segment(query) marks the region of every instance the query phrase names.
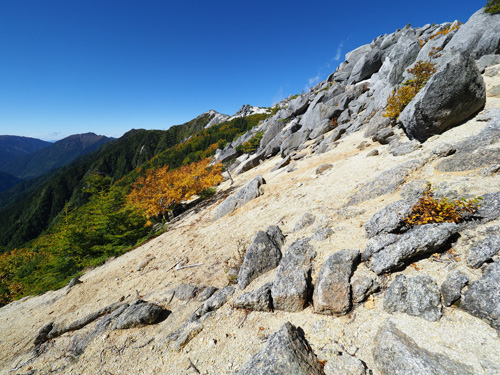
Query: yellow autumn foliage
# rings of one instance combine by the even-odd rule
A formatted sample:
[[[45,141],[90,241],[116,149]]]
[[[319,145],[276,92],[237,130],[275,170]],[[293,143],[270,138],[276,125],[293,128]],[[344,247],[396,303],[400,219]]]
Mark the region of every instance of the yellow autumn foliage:
[[[173,170],[169,170],[169,166],[167,165],[157,169],[147,171],[145,176],[138,178],[132,186],[132,190],[127,197],[128,202],[142,210],[148,218],[165,215],[173,206],[201,193],[206,189],[210,188],[222,181],[222,164],[217,164],[210,166],[210,159],[207,158],[198,162],[189,164]]]

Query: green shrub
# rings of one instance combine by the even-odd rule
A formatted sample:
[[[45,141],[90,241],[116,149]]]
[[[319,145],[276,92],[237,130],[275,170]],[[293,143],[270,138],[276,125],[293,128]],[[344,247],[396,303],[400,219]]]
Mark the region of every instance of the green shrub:
[[[242,145],[236,147],[236,151],[246,153],[251,153],[255,151],[258,147],[262,138],[264,133],[262,132],[258,132],[251,138],[247,141],[242,144]]]
[[[488,0],[487,3],[484,8],[485,12],[489,13],[494,14],[500,13],[500,0]]]

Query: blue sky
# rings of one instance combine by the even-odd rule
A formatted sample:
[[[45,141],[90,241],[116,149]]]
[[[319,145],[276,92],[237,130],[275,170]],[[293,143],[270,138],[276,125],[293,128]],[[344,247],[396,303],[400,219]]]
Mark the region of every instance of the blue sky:
[[[0,0],[0,134],[22,135],[49,140],[57,140],[72,134],[91,132],[116,137],[133,128],[162,129],[186,122],[210,109],[231,115],[245,104],[268,106],[289,95],[298,93],[328,76],[344,58],[345,53],[383,34],[393,32],[409,23],[414,27],[457,20],[464,22],[487,1],[476,0],[406,1],[364,1],[350,2],[318,1],[160,0]]]

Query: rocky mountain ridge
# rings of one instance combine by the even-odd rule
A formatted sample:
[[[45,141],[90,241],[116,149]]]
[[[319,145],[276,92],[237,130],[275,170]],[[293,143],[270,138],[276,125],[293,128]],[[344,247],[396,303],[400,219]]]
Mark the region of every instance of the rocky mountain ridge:
[[[128,253],[88,272],[64,289],[17,301],[0,309],[0,326],[5,335],[0,344],[2,373],[36,374],[55,373],[119,373],[286,374],[500,374],[499,316],[500,286],[498,230],[500,225],[500,15],[489,15],[480,10],[466,24],[450,23],[416,28],[406,27],[347,54],[345,62],[329,78],[306,93],[279,103],[277,113],[217,153],[217,159],[228,163],[232,178],[220,185],[214,199],[181,215],[165,234]],[[482,205],[466,222],[403,226],[402,220],[426,189],[429,180],[436,194],[451,199],[483,197]],[[388,96],[407,78],[405,71],[420,59],[428,59],[433,47],[438,48],[435,74],[394,123],[384,115]],[[243,154],[236,148],[259,133],[263,136],[253,155]]]

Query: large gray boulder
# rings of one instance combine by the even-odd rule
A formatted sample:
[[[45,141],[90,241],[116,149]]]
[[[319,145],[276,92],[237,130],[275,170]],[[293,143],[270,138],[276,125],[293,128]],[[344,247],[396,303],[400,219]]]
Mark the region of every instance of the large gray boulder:
[[[272,295],[274,308],[279,310],[290,311],[302,311],[308,304],[312,290],[311,282],[312,260],[316,256],[316,252],[310,244],[308,239],[296,241],[287,249],[279,265],[272,287]]]
[[[487,13],[482,9],[473,14],[470,18],[456,33],[446,47],[446,49],[455,49],[461,53],[466,52],[470,53],[474,59],[479,59],[481,56],[489,54],[500,54],[500,14],[491,14]]]
[[[494,328],[500,331],[500,262],[494,262],[487,267],[482,278],[471,283],[467,291],[463,294],[460,307],[468,313],[484,320],[490,324]]]
[[[224,216],[232,212],[249,201],[256,198],[261,195],[260,186],[266,183],[262,176],[258,175],[244,187],[221,203],[214,217],[214,221],[219,219]]]
[[[384,297],[384,309],[389,312],[402,312],[414,316],[418,316],[430,321],[436,321],[440,319],[442,314],[440,291],[436,283],[428,276],[419,276],[408,278],[403,275],[399,275],[391,284]]]
[[[459,229],[458,225],[454,223],[443,223],[441,224],[429,224],[418,226],[408,231],[401,235],[384,235],[374,238],[374,240],[380,239],[382,246],[372,244],[369,250],[371,257],[369,261],[369,268],[378,275],[401,268],[415,257],[433,253],[441,249],[453,235],[457,233]],[[363,258],[367,259],[366,254]]]
[[[253,356],[243,367],[239,372],[239,375],[278,375],[282,374],[307,375],[324,375],[322,367],[305,338],[302,330],[287,322],[276,332],[270,336],[264,348]]]
[[[238,275],[238,284],[241,290],[247,287],[250,283],[252,281],[264,273],[277,267],[282,257],[281,248],[284,242],[284,237],[279,227],[275,226],[271,226],[265,231],[259,231],[255,236],[252,243],[246,252],[242,266],[240,268]]]
[[[289,104],[288,110],[291,112],[292,116],[297,116],[302,114],[306,111],[309,104],[308,96],[304,95],[299,95],[298,97],[291,100]]]
[[[379,70],[382,65],[383,51],[377,48],[373,48],[373,49],[364,55],[358,60],[354,66],[350,77],[348,81],[350,85],[351,84],[359,82],[368,78]]]
[[[356,267],[359,262],[360,254],[359,250],[342,250],[330,256],[321,267],[320,272],[316,280],[313,297],[313,303],[315,312],[328,315],[341,314],[346,314],[352,306],[350,279]]]
[[[309,135],[311,131],[308,129],[301,129],[301,130],[291,135],[282,142],[281,147],[281,156],[284,158],[294,151],[295,151],[301,146],[309,139]]]
[[[390,375],[473,375],[474,373],[470,367],[455,361],[442,354],[434,353],[418,346],[415,341],[396,328],[392,322],[387,320],[378,332],[375,338],[375,346],[373,352],[375,363],[380,373]]]
[[[452,56],[448,62],[444,63],[403,111],[398,120],[402,125],[409,138],[423,142],[433,135],[440,134],[451,128],[460,124],[482,108],[486,101],[486,90],[484,82],[472,57],[466,52],[461,53],[450,51]]]

